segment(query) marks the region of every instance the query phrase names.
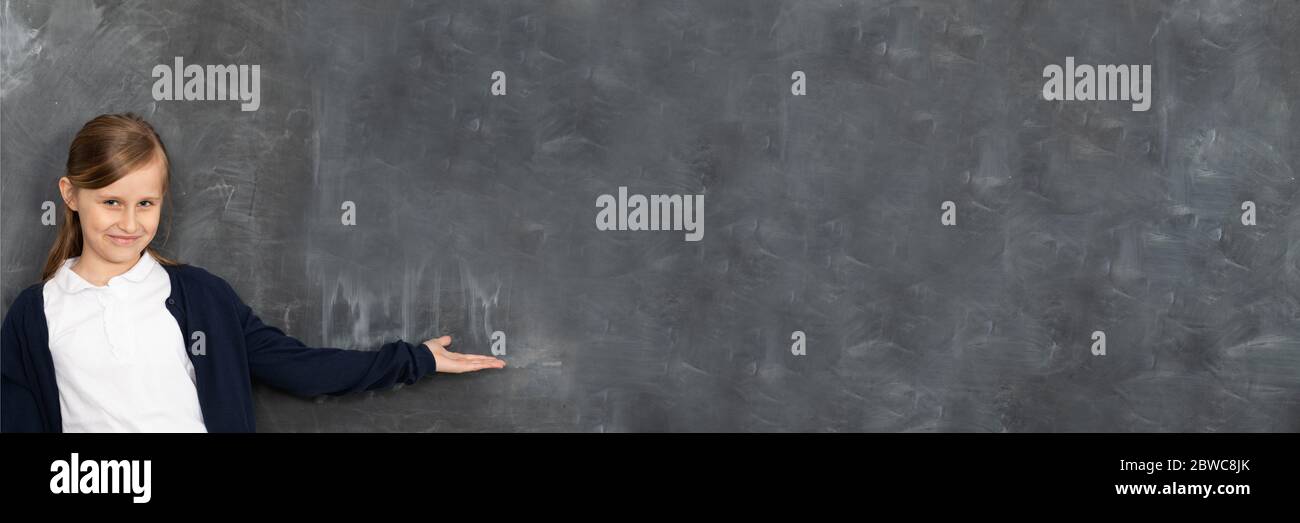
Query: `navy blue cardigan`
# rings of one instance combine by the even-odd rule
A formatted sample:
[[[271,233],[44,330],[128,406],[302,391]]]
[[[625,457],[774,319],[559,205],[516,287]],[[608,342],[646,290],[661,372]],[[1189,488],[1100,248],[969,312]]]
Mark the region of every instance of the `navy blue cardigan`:
[[[337,395],[389,388],[399,381],[409,385],[437,370],[431,351],[421,343],[413,344],[400,340],[386,343],[377,351],[311,348],[277,328],[263,323],[240,298],[225,280],[201,268],[189,265],[163,265],[171,279],[171,293],[165,302],[185,337],[186,352],[194,366],[198,398],[208,432],[252,432],[256,428],[251,384],[253,379],[303,398],[325,395]],[[44,310],[43,282],[22,290],[6,314],[0,338],[2,384],[0,388],[0,432],[62,432],[61,411]],[[196,331],[202,331],[206,350],[196,355],[192,345]]]

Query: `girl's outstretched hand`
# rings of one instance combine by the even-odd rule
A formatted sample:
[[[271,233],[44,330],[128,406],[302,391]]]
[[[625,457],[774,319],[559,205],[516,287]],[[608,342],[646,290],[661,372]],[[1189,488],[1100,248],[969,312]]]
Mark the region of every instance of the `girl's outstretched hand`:
[[[490,356],[464,354],[449,351],[445,348],[451,344],[451,336],[443,336],[423,342],[432,352],[435,358],[437,372],[450,373],[460,373],[471,372],[491,368],[502,368],[506,365],[503,360]]]

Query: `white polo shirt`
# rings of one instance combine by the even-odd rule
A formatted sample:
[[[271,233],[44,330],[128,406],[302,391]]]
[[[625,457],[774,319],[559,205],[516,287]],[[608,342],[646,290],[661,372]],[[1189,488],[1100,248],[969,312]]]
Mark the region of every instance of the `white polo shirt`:
[[[106,286],[96,287],[70,269],[80,257],[69,258],[43,287],[45,313],[58,390],[63,432],[206,432],[197,393],[194,368],[186,353],[185,341],[175,318],[164,305],[172,289],[167,271],[146,251],[130,270],[109,280]]]

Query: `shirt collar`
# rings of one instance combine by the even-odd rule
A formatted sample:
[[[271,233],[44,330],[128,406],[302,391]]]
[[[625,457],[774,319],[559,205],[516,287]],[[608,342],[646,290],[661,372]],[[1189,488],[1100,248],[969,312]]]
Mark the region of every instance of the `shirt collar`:
[[[71,267],[79,260],[80,256],[76,256],[65,261],[56,274],[55,278],[59,286],[67,293],[74,293],[87,289],[100,289],[105,288],[95,286],[73,271]],[[131,269],[117,276],[110,278],[109,285],[120,278],[137,283],[143,281],[158,263],[149,252],[145,251]]]

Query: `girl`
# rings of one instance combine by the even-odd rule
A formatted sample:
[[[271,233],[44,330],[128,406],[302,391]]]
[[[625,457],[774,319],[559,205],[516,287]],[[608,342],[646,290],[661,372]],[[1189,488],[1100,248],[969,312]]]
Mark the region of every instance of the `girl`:
[[[449,335],[415,344],[396,339],[373,352],[309,347],[260,320],[223,279],[203,269],[166,258],[150,247],[169,185],[169,162],[163,142],[149,123],[130,113],[95,117],[78,132],[70,147],[66,174],[58,183],[65,205],[64,216],[39,281],[21,292],[5,316],[2,332],[0,431],[95,432],[198,432],[251,431],[255,430],[251,382],[255,379],[298,396],[337,395],[387,388],[399,382],[410,384],[433,372],[461,373],[505,366],[499,358],[448,352]]]

